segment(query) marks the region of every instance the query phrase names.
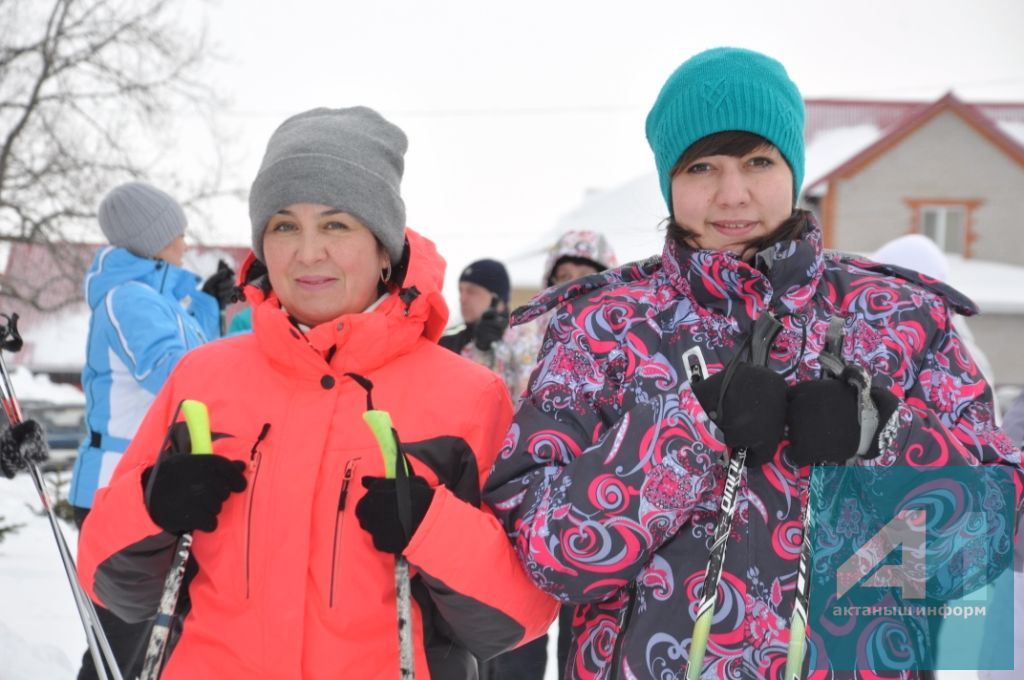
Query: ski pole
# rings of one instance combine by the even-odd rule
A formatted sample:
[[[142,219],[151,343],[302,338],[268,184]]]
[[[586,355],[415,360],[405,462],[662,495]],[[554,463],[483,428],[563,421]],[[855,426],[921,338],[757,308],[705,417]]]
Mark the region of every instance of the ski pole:
[[[167,643],[193,541],[192,532],[185,532],[178,540],[169,571],[165,580],[159,606],[147,647],[139,680],[156,680],[160,675]],[[189,434],[192,454],[212,454],[212,446],[208,412],[206,405],[202,402],[193,400],[184,400],[181,404],[180,409],[185,419]]]
[[[709,637],[711,625],[717,601],[717,592],[736,506],[736,494],[747,455],[747,449],[741,448],[734,451],[728,470],[716,527],[714,541],[712,546],[702,592],[702,597],[693,631],[685,675],[687,680],[697,680],[700,676]]]
[[[809,603],[809,583],[808,574],[810,554],[809,532],[811,519],[811,492],[809,479],[807,501],[803,508],[801,520],[802,527],[801,550],[798,565],[797,579],[794,606],[790,624],[790,638],[787,649],[787,659],[783,680],[800,680],[806,646],[806,637]],[[808,474],[813,478],[814,468]]]
[[[74,559],[53,509],[53,505],[45,488],[41,472],[34,460],[25,458],[26,466],[47,516],[73,596],[78,613],[83,625],[87,643],[98,677],[102,680],[108,679],[105,668],[109,667],[114,680],[123,680],[115,657],[107,639],[91,599],[86,595],[78,579]],[[6,321],[0,325],[0,398],[11,428],[23,422],[23,415],[7,369],[2,350],[16,352],[21,349],[23,342],[17,328],[18,315],[14,313],[9,316],[0,314]]]
[[[396,555],[395,575],[399,649],[399,668],[401,680],[411,680],[414,676],[414,656],[412,634],[411,598],[408,562],[404,556]],[[389,413],[385,411],[371,409],[364,412],[363,417],[373,433],[380,447],[385,467],[385,476],[389,479],[395,479],[398,455],[395,435]],[[407,474],[407,466],[403,456],[403,474]]]
[[[823,474],[815,475],[815,469],[820,466],[815,465],[808,471],[807,500],[801,512],[802,535],[793,612],[790,623],[790,639],[787,649],[787,659],[783,680],[800,680],[806,648],[806,634],[808,623],[810,581],[808,577],[810,554],[810,531],[812,520],[811,502],[814,497],[822,498]],[[830,320],[824,349],[819,356],[823,377],[841,378],[847,365],[853,368],[855,377],[859,380],[850,383],[857,389],[860,408],[858,420],[862,427],[861,441],[857,454],[862,454],[870,442],[864,438],[864,431],[874,432],[877,426],[877,410],[870,398],[870,377],[865,370],[855,365],[848,364],[842,359],[843,320],[842,316],[835,316]]]
[[[707,647],[717,599],[717,592],[736,507],[737,493],[748,452],[747,448],[738,448],[733,451],[729,464],[715,531],[696,619],[690,644],[685,675],[686,680],[697,680],[700,676]],[[771,313],[765,311],[754,323],[749,340],[751,352],[751,361],[754,365],[767,366],[769,350],[782,325]],[[697,347],[694,358],[687,357],[691,353],[684,354],[683,360],[688,363],[692,382],[708,377],[706,365]],[[723,385],[723,393],[727,386]]]

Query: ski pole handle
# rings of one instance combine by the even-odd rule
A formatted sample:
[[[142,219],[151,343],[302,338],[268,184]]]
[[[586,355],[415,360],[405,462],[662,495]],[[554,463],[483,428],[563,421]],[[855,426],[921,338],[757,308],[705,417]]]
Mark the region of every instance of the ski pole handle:
[[[174,552],[168,573],[165,579],[157,614],[154,620],[138,680],[157,680],[163,667],[165,653],[171,627],[173,623],[181,588],[193,541],[192,532],[185,532],[179,539]],[[180,405],[180,410],[184,418],[189,433],[192,454],[201,455],[212,455],[212,440],[208,409],[205,403],[195,400],[183,400]]]
[[[194,400],[183,400],[181,409],[190,437],[192,454],[212,454],[212,444],[208,410],[204,402]]]
[[[363,418],[370,428],[380,448],[385,468],[385,477],[389,479],[395,479],[398,454],[396,441],[393,431],[393,426],[389,412],[380,410],[368,410],[363,413]],[[406,472],[409,471],[408,464],[403,460]]]
[[[389,479],[394,479],[397,456],[397,449],[392,432],[392,421],[388,412],[379,410],[368,410],[363,413],[363,417],[370,428],[380,448],[385,468],[385,476]]]

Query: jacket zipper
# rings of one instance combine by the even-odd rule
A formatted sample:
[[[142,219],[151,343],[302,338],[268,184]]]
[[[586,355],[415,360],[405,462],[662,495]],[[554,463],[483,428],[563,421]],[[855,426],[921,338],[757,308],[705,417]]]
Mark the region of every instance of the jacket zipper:
[[[258,436],[250,451],[250,468],[252,472],[252,478],[248,498],[245,550],[245,569],[246,599],[250,598],[251,568],[251,549],[252,523],[255,493],[261,465],[262,455],[259,449],[259,445],[266,437],[270,428],[270,423],[264,423]]]
[[[625,611],[620,623],[619,635],[616,640],[612,659],[611,672],[609,676],[609,680],[614,680],[619,677],[619,668],[625,636],[634,611],[637,594],[637,585],[635,581],[631,581],[627,588],[627,599]]]
[[[344,512],[350,483],[353,477],[356,465],[361,457],[356,457],[346,462],[340,490],[335,522],[331,566],[331,577],[329,595],[329,607],[333,607],[338,554],[338,548],[344,525]]]

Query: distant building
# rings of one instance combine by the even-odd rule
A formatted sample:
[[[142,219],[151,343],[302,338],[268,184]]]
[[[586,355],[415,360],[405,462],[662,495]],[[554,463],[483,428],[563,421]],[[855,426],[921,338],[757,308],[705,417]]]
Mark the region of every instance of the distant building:
[[[950,93],[931,103],[824,100],[808,100],[807,169],[803,200],[820,214],[827,247],[855,251],[872,251],[891,238],[904,233],[922,233],[936,241],[947,254],[1024,266],[1024,131],[1024,104],[967,104]]]

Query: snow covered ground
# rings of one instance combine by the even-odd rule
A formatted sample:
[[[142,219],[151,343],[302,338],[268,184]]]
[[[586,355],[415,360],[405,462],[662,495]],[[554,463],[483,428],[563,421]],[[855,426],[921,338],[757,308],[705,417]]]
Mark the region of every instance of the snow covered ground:
[[[66,679],[76,677],[79,657],[85,648],[85,637],[47,519],[35,513],[43,508],[30,477],[21,473],[13,480],[0,479],[0,524],[25,524],[18,532],[8,533],[0,544],[0,676],[3,680]],[[74,526],[61,522],[62,528],[70,545],[74,546],[78,536]]]

